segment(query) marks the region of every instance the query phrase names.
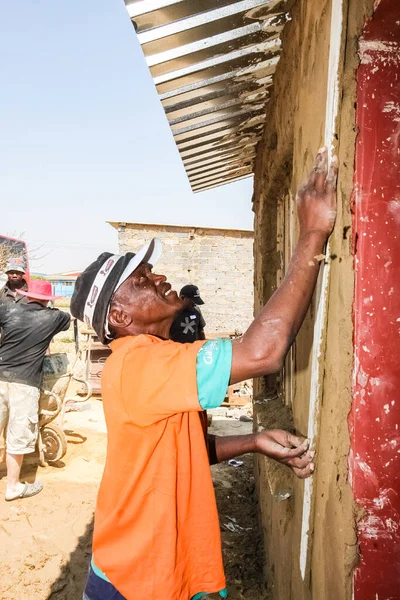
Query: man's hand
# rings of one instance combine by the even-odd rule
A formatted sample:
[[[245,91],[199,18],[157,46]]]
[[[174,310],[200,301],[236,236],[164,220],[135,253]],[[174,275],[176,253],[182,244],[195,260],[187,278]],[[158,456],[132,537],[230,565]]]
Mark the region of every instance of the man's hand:
[[[336,156],[333,157],[329,173],[327,168],[328,162],[328,152],[326,147],[319,149],[316,159],[314,167],[304,185],[299,191],[297,195],[297,207],[300,230],[300,236],[314,233],[319,234],[325,239],[329,236],[333,229],[336,216],[336,185],[338,166],[338,160]]]
[[[304,479],[308,477],[313,473],[315,466],[313,462],[315,452],[309,450],[309,440],[293,435],[286,431],[282,430],[270,430],[254,434],[220,437],[218,436],[208,435],[208,447],[210,460],[210,464],[214,464],[232,459],[247,453],[259,453],[275,460],[290,467],[299,478]]]
[[[293,435],[286,431],[282,430],[271,430],[261,432],[256,435],[256,452],[264,455],[290,467],[299,479],[306,479],[314,472],[315,466],[313,462],[315,452],[309,450],[309,440]]]

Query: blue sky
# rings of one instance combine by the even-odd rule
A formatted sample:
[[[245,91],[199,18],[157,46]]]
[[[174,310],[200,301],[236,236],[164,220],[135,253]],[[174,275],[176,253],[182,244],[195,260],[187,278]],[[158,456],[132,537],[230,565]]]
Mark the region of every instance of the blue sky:
[[[251,209],[252,181],[248,179],[193,196],[146,64],[122,0],[90,0],[66,2],[61,0],[19,0],[2,3],[2,18],[0,22],[0,46],[2,91],[0,97],[0,144],[1,234],[24,234],[34,256],[33,269],[48,273],[83,268],[103,250],[115,251],[117,247],[117,232],[104,222],[111,220],[244,228],[251,228],[253,221]]]

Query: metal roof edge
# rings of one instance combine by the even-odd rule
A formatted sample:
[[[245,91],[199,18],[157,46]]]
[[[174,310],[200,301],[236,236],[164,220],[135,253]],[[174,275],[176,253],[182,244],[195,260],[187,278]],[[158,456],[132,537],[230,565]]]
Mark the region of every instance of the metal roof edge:
[[[274,72],[281,52],[281,33],[289,19],[290,0],[177,0],[125,0],[127,12],[133,24],[173,135],[191,186],[194,193],[222,185],[254,172],[255,154],[241,151],[250,138],[254,147],[263,135],[267,105],[270,98]],[[197,169],[188,167],[194,162]],[[218,169],[212,166],[218,162]]]
[[[123,227],[130,226],[134,228],[153,228],[158,229],[164,228],[180,230],[187,230],[188,232],[201,230],[204,231],[216,231],[233,232],[247,234],[252,237],[254,236],[254,230],[250,229],[240,229],[229,227],[214,227],[198,225],[178,225],[172,224],[150,223],[146,223],[116,220],[118,221],[105,221],[114,228],[117,229],[122,226]]]

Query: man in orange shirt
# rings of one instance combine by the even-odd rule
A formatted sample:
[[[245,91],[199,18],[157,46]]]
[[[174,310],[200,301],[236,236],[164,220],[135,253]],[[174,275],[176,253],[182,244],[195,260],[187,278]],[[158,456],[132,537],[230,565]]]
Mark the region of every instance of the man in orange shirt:
[[[228,384],[279,371],[308,309],[319,271],[317,259],[334,225],[336,201],[335,188],[337,168],[335,160],[327,177],[327,152],[323,148],[318,154],[314,170],[298,196],[300,236],[284,281],[241,338],[232,341],[222,339],[182,344],[169,340],[170,325],[183,304],[164,276],[151,273],[161,251],[160,242],[154,239],[138,252],[121,256],[104,253],[79,276],[71,304],[71,313],[93,327],[102,341],[111,344],[112,352],[106,363],[102,378],[102,394],[108,432],[107,459],[96,506],[92,561],[83,600],[197,600],[217,591],[223,599],[227,594],[221,554],[220,533],[206,442],[199,413],[222,404]],[[214,460],[218,462],[249,452],[258,452],[287,465],[302,479],[312,474],[314,452],[309,450],[309,441],[280,430],[273,430],[250,435],[215,438]]]

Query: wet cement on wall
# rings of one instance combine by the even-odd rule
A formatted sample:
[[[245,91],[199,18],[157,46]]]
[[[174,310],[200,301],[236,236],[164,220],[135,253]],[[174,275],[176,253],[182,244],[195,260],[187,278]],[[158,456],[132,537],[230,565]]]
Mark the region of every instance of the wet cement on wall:
[[[338,216],[331,242],[331,271],[328,301],[328,322],[326,330],[326,351],[322,359],[324,377],[319,439],[316,444],[318,456],[315,478],[315,504],[311,519],[312,537],[311,560],[303,582],[300,572],[300,543],[304,483],[293,480],[294,493],[290,499],[282,502],[274,502],[269,491],[267,462],[264,458],[257,461],[258,487],[262,514],[269,574],[273,598],[281,600],[351,600],[352,570],[358,559],[356,532],[356,510],[347,477],[348,467],[349,437],[347,418],[351,403],[351,378],[353,355],[352,332],[352,310],[354,283],[351,229],[351,199],[354,161],[355,125],[356,71],[358,64],[357,41],[367,16],[372,13],[373,0],[349,0],[345,5],[345,34],[342,59],[340,111],[337,126],[338,137],[337,150],[341,166],[338,185]],[[279,274],[284,268],[281,244],[276,241],[282,236],[280,210],[286,196],[294,203],[295,192],[312,166],[314,155],[323,142],[325,121],[329,44],[331,1],[299,0],[291,5],[292,20],[286,27],[283,38],[283,53],[274,78],[274,91],[268,108],[265,135],[258,149],[254,190],[256,311],[272,295],[279,281]],[[311,369],[311,355],[315,310],[312,304],[295,344],[293,414],[295,427],[300,432],[307,433]],[[257,420],[261,427],[268,427],[265,409],[265,399],[283,396],[282,376],[272,376],[256,383],[255,390],[258,400],[255,405]]]

